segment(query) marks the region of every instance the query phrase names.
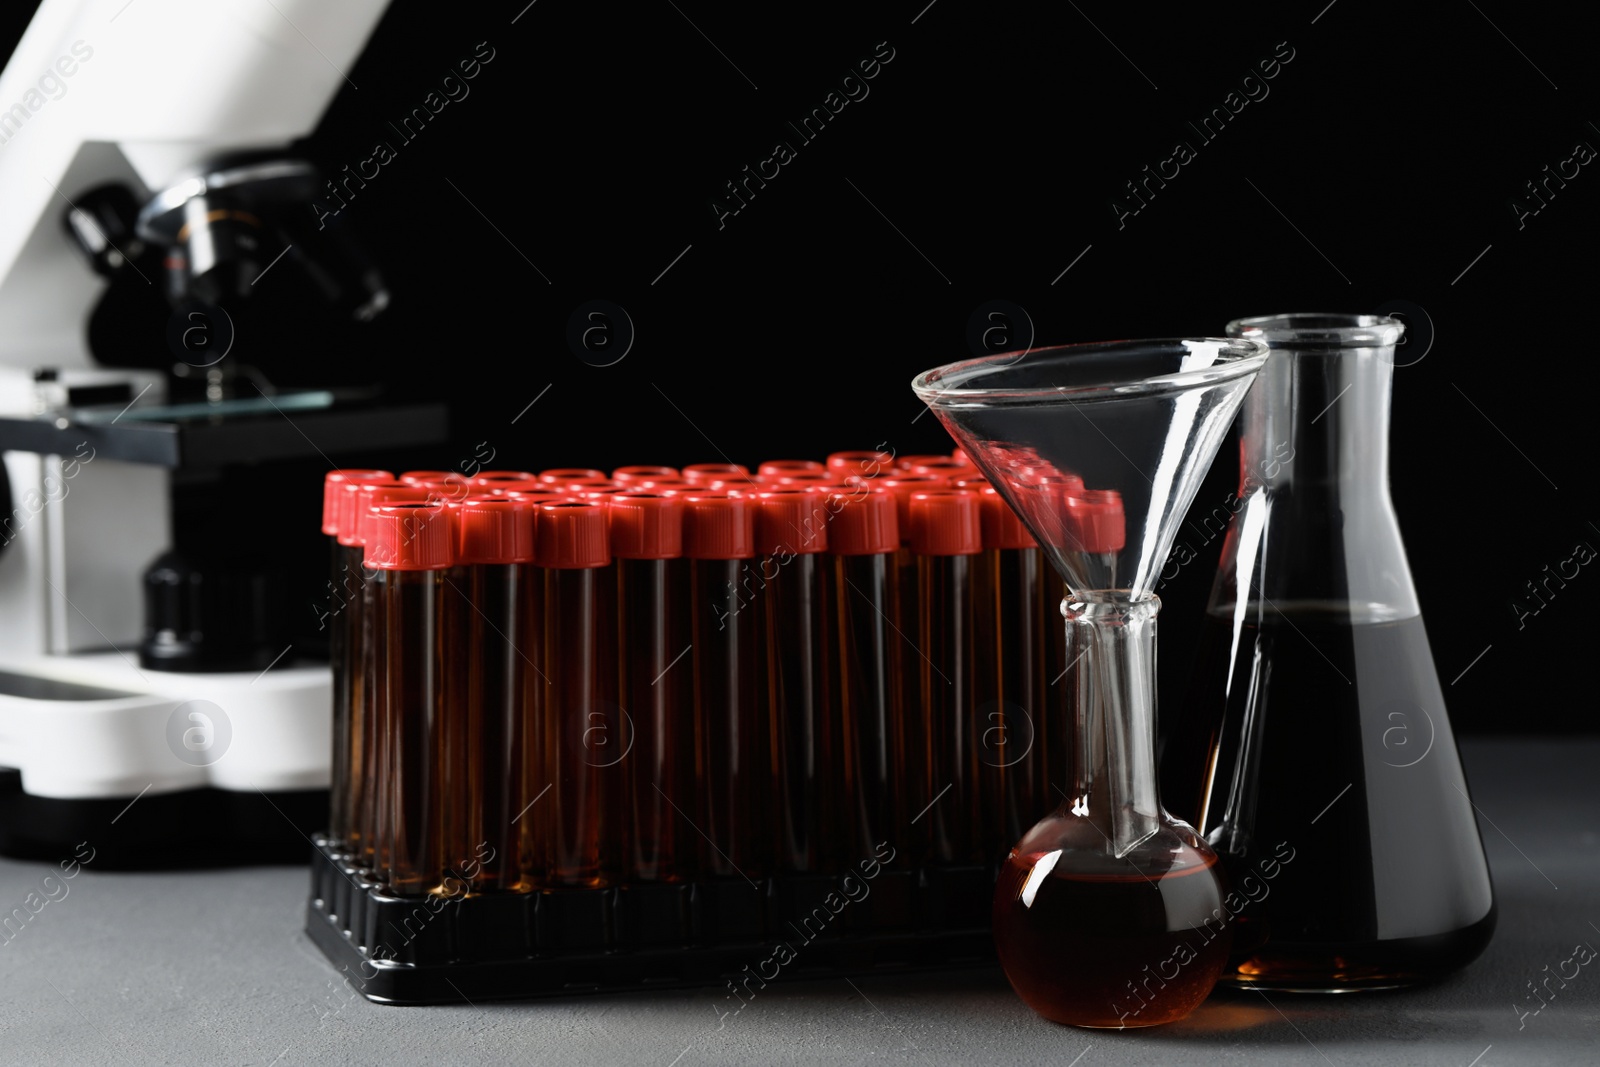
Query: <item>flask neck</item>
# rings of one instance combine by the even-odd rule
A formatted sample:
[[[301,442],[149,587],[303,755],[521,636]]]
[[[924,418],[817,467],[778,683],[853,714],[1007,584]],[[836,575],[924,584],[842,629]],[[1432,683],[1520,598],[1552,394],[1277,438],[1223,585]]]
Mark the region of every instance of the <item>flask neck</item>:
[[[1386,500],[1388,496],[1388,433],[1394,349],[1390,346],[1357,348],[1274,348],[1243,405],[1239,496],[1262,487],[1274,492]]]
[[[1211,610],[1255,617],[1261,608],[1243,609],[1256,601],[1285,610],[1310,605],[1349,611],[1358,622],[1411,617],[1419,612],[1388,484],[1388,433],[1394,346],[1310,345],[1274,347],[1242,408],[1240,483],[1211,600]]]
[[[1135,600],[1122,591],[1071,593],[1062,604],[1071,677],[1068,692],[1072,746],[1072,788],[1059,813],[1087,820],[1100,831],[1107,853],[1122,858],[1156,833],[1162,819],[1156,786],[1154,745],[1156,617],[1161,603],[1154,595]]]

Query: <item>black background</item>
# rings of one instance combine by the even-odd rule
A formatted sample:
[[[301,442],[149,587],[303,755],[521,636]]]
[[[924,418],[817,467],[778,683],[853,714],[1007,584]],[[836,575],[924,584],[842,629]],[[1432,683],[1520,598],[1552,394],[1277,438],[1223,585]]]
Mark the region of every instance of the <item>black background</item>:
[[[1405,8],[1356,0],[1263,5],[976,4],[965,2],[714,6],[697,0],[451,4],[396,0],[303,151],[332,173],[367,158],[379,139],[399,150],[340,215],[382,264],[396,303],[362,338],[305,344],[263,364],[280,386],[381,380],[393,395],[449,399],[455,440],[424,465],[451,468],[491,444],[499,467],[538,468],[803,457],[880,445],[908,454],[950,447],[907,387],[916,371],[968,355],[968,319],[986,300],[1005,299],[1027,310],[1039,343],[1218,332],[1230,317],[1286,311],[1369,311],[1402,299],[1424,310],[1408,319],[1431,348],[1403,350],[1394,379],[1391,485],[1451,714],[1459,732],[1593,730],[1595,698],[1579,681],[1593,657],[1599,574],[1589,565],[1520,623],[1513,602],[1584,542],[1600,548],[1591,396],[1597,376],[1589,325],[1600,180],[1592,163],[1520,226],[1509,202],[1582,141],[1600,148],[1590,27],[1576,8],[1532,9],[1495,0]],[[1177,698],[1214,567],[1217,542],[1162,589],[1162,698]],[[565,338],[571,313],[596,298],[624,307],[637,335],[624,360],[604,368],[580,361]],[[789,128],[882,42],[895,56],[814,141],[801,146]],[[483,41],[495,57],[412,143],[401,145],[388,125],[416,108]],[[1210,144],[1188,128],[1267,58],[1294,55]],[[720,228],[711,201],[784,139],[798,156]],[[1198,156],[1120,227],[1112,201],[1183,139]],[[1227,446],[1195,504],[1209,511],[1234,487]],[[308,471],[302,483],[310,529],[318,478]],[[401,457],[335,455],[349,466]]]

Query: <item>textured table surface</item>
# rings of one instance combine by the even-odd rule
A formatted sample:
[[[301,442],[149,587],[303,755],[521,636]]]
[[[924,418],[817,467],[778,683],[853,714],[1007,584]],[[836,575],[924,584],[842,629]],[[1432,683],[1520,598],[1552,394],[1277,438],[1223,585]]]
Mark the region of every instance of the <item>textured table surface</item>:
[[[1600,1063],[1600,966],[1586,966],[1535,1015],[1527,986],[1559,968],[1581,941],[1600,946],[1600,739],[1547,741],[1476,741],[1463,745],[1500,906],[1498,933],[1485,955],[1456,977],[1426,989],[1331,998],[1219,993],[1187,1019],[1169,1027],[1123,1032],[1074,1030],[1036,1018],[1012,993],[998,970],[770,985],[741,1010],[719,990],[668,991],[575,1000],[421,1008],[377,1007],[356,996],[302,934],[307,875],[298,867],[136,875],[84,869],[14,937],[0,945],[0,1063],[166,1064],[619,1063],[687,1066],[706,1063],[1044,1063],[1098,1067],[1114,1064],[1431,1064],[1482,1067],[1511,1064]],[[0,860],[0,911],[19,906],[52,867]]]

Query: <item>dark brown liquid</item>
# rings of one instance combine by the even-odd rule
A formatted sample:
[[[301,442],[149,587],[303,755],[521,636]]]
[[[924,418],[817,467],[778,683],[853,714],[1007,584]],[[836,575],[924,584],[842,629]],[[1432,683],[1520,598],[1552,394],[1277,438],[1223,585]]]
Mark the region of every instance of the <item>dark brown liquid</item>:
[[[360,809],[356,792],[361,781],[362,750],[357,736],[364,679],[362,675],[361,606],[365,573],[362,567],[362,548],[339,545],[334,540],[329,591],[329,655],[333,678],[332,735],[329,835],[347,848],[355,849]]]
[[[445,873],[444,843],[453,825],[455,807],[446,803],[452,775],[460,772],[464,754],[453,739],[462,732],[463,700],[457,684],[462,653],[458,646],[460,597],[449,589],[444,571],[386,571],[383,576],[384,648],[381,654],[386,719],[384,773],[380,780],[379,849],[387,848],[386,883],[398,895],[421,895],[441,887]]]
[[[1046,640],[1061,641],[1060,622],[1048,629],[1040,567],[1045,565],[1039,549],[987,550],[979,560],[974,577],[975,682],[974,745],[978,757],[983,809],[981,836],[985,842],[999,842],[1003,850],[1055,807],[1044,779],[1045,746],[1043,742]]]
[[[917,642],[921,653],[911,661],[917,672],[916,701],[907,718],[920,720],[927,747],[920,755],[928,770],[929,791],[921,803],[927,805],[924,813],[912,815],[917,824],[927,824],[931,858],[937,863],[961,865],[993,862],[983,843],[993,837],[982,832],[977,750],[979,734],[974,721],[971,574],[979,556],[920,556],[916,557],[918,584]],[[907,797],[907,805],[915,809],[917,796]]]
[[[451,577],[466,592],[466,601],[460,608],[467,653],[465,773],[454,777],[456,797],[464,816],[457,822],[465,832],[446,842],[446,858],[452,869],[470,882],[473,892],[516,888],[519,882],[515,820],[520,813],[523,781],[526,714],[524,708],[530,621],[522,610],[527,599],[521,587],[538,573],[530,566],[497,564],[468,566],[464,578]]]
[[[617,561],[619,649],[617,659],[620,693],[633,725],[633,749],[626,762],[629,816],[629,874],[642,881],[678,881],[695,875],[698,834],[672,803],[686,804],[685,811],[693,811],[690,798],[697,783],[697,738],[691,701],[693,666],[686,652],[691,644],[686,616],[687,563],[681,560],[623,559]]]
[[[920,673],[922,662],[918,630],[922,601],[918,580],[917,557],[903,546],[888,563],[895,576],[890,585],[894,591],[896,640],[901,644],[902,669],[890,679],[894,690],[891,698],[895,754],[890,770],[897,804],[894,814],[896,833],[890,839],[909,865],[916,866],[928,861],[931,847],[930,822],[924,810],[935,794],[929,757],[928,723],[921,691]]]
[[[759,608],[737,595],[745,559],[691,561],[691,611],[694,629],[694,693],[703,747],[703,774],[700,785],[696,819],[703,832],[701,857],[705,870],[716,876],[759,878],[770,872],[772,851],[771,766],[766,720],[757,685]],[[696,809],[695,796],[670,798],[685,813]]]
[[[615,701],[616,685],[613,570],[609,568],[544,570],[542,641],[538,667],[548,681],[544,720],[544,780],[554,786],[534,810],[547,848],[549,882],[557,885],[594,887],[613,884],[619,879],[623,856],[621,802],[633,730]]]
[[[840,778],[834,783],[842,792],[838,828],[844,835],[845,857],[871,856],[879,843],[906,839],[896,833],[897,795],[892,777],[900,759],[894,736],[904,642],[890,624],[896,610],[894,554],[829,557],[835,623],[831,635],[834,642],[833,703],[840,719]]]
[[[1421,619],[1353,624],[1347,614],[1306,609],[1242,627],[1235,652],[1231,619],[1210,619],[1190,700],[1171,722],[1162,757],[1162,796],[1172,812],[1207,833],[1241,890],[1252,872],[1259,880],[1258,899],[1241,911],[1235,956],[1223,981],[1266,988],[1338,989],[1401,984],[1435,977],[1475,959],[1489,941],[1495,918],[1492,891],[1474,816]]]
[[[1074,852],[1062,852],[1055,867],[1034,882],[1031,906],[1024,901],[1034,869],[1051,851],[1014,851],[1001,872],[994,899],[993,928],[999,956],[1011,985],[1029,1006],[1048,1019],[1070,1025],[1114,1028],[1157,1025],[1184,1017],[1209,995],[1225,962],[1232,933],[1231,924],[1219,919],[1225,889],[1214,868],[1214,860],[1184,845],[1175,846],[1172,866],[1164,872],[1123,871],[1086,873],[1072,869]]]
[[[828,868],[829,845],[838,846],[838,838],[824,835],[831,807],[828,791],[836,788],[832,767],[837,746],[827,708],[829,659],[824,627],[827,616],[826,587],[820,578],[818,554],[797,554],[785,561],[777,556],[760,562],[764,587],[757,594],[765,635],[761,674],[769,719],[771,762],[777,794],[776,863],[779,871],[806,873]]]
[[[359,612],[350,616],[348,639],[359,659],[360,687],[353,689],[351,740],[350,814],[352,851],[363,870],[380,880],[387,865],[387,849],[378,841],[386,793],[388,726],[386,683],[386,584],[381,571],[364,569]]]

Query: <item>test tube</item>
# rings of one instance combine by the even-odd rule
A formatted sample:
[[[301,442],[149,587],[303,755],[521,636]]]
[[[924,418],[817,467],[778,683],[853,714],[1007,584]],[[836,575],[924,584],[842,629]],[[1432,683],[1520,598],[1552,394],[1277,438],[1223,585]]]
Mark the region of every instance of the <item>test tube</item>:
[[[1013,510],[993,487],[967,478],[960,486],[978,491],[984,552],[974,579],[975,678],[978,719],[975,724],[983,797],[982,838],[1000,850],[990,858],[1003,859],[1004,851],[1052,808],[1042,774],[1046,748],[1045,645],[1056,630],[1048,628],[1042,569],[1048,569],[1036,542]]]
[[[915,559],[918,589],[916,714],[907,714],[908,725],[922,728],[926,742],[924,761],[928,771],[927,809],[913,818],[926,821],[932,862],[957,865],[987,862],[993,858],[982,854],[978,832],[981,814],[972,687],[973,640],[971,590],[974,563],[982,548],[979,500],[971,491],[946,489],[914,492],[910,499],[911,549]],[[911,792],[908,803],[916,804],[918,793]]]
[[[829,614],[828,593],[818,555],[827,548],[826,499],[801,489],[764,490],[755,495],[754,531],[762,585],[756,597],[764,625],[761,676],[769,723],[772,768],[778,797],[777,870],[804,874],[828,868],[837,857],[837,839],[823,840],[823,831],[831,822],[828,790],[832,788],[835,742],[827,706],[829,659],[824,627]]]
[[[882,843],[907,841],[899,822],[910,817],[901,813],[893,772],[903,758],[895,736],[901,713],[895,702],[904,661],[903,641],[892,622],[898,614],[895,556],[900,544],[894,495],[885,489],[864,486],[834,493],[829,499],[828,555],[825,559],[833,618],[831,630],[834,663],[832,704],[838,718],[841,746],[839,786],[844,800],[839,824],[850,857],[871,856]]]
[[[901,543],[895,557],[896,585],[899,600],[897,626],[908,638],[915,634],[921,613],[916,563],[910,545],[912,533],[910,506],[912,494],[919,491],[949,488],[948,480],[938,476],[898,474],[871,480],[872,487],[886,489],[894,495],[897,512],[897,526]],[[898,706],[909,709],[916,706],[915,671],[905,671],[896,683],[902,691],[896,702]],[[928,824],[919,820],[920,832],[925,836]]]
[[[694,875],[699,835],[672,804],[693,810],[691,798],[697,786],[697,744],[692,699],[693,666],[687,659],[691,644],[687,615],[687,566],[683,558],[683,504],[679,498],[646,491],[630,491],[608,497],[612,554],[616,560],[619,692],[633,724],[632,749],[627,761],[628,875],[637,880],[675,882]]]
[[[616,702],[615,592],[605,506],[591,502],[569,501],[541,504],[534,521],[535,565],[542,570],[540,653],[535,662],[546,681],[543,714],[542,780],[553,787],[525,818],[536,833],[522,835],[532,860],[545,866],[545,878],[553,885],[598,887],[611,884],[618,878],[622,853],[622,764],[628,753],[632,733]]]
[[[380,620],[373,615],[375,572],[363,562],[370,510],[378,504],[417,501],[427,496],[424,491],[396,480],[369,479],[342,483],[339,493],[339,540],[344,561],[340,567],[347,583],[353,575],[358,585],[343,605],[343,646],[333,669],[340,682],[335,688],[334,731],[330,772],[330,822],[336,835],[345,839],[351,855],[364,859],[371,841],[371,828],[366,802],[370,762],[373,758],[369,686],[373,684],[367,667]]]
[[[350,782],[349,745],[355,682],[347,636],[353,613],[359,615],[361,552],[358,546],[342,544],[339,538],[343,485],[363,481],[393,482],[392,472],[372,469],[331,470],[324,477],[321,531],[331,539],[329,599],[323,618],[329,633],[329,656],[332,673],[332,761],[330,769],[330,798],[329,837],[341,850],[349,847],[349,815],[347,797]]]
[[[453,777],[457,788],[449,802],[464,812],[457,822],[465,833],[447,845],[446,858],[456,871],[473,870],[472,890],[487,892],[520,888],[516,819],[521,812],[527,719],[524,702],[528,688],[528,651],[534,637],[526,587],[537,573],[533,567],[534,503],[502,497],[468,497],[456,511],[466,604],[461,612],[466,652],[465,773]]]
[[[705,835],[701,867],[713,876],[759,878],[770,870],[772,832],[768,806],[771,772],[764,703],[758,699],[757,672],[760,655],[758,609],[739,593],[743,570],[755,554],[752,504],[742,495],[724,489],[678,494],[684,506],[684,552],[690,563],[690,604],[697,731],[702,740],[701,777],[696,818]],[[689,811],[689,798],[673,798],[677,805]]]
[[[447,594],[446,572],[456,561],[456,533],[449,509],[426,503],[393,503],[375,507],[368,520],[365,563],[377,571],[375,606],[381,614],[381,646],[372,657],[382,677],[377,728],[377,767],[370,771],[378,787],[375,856],[389,890],[399,896],[419,896],[441,888],[445,871],[442,789],[444,737],[451,718],[460,714],[456,678],[460,662],[458,598]]]

